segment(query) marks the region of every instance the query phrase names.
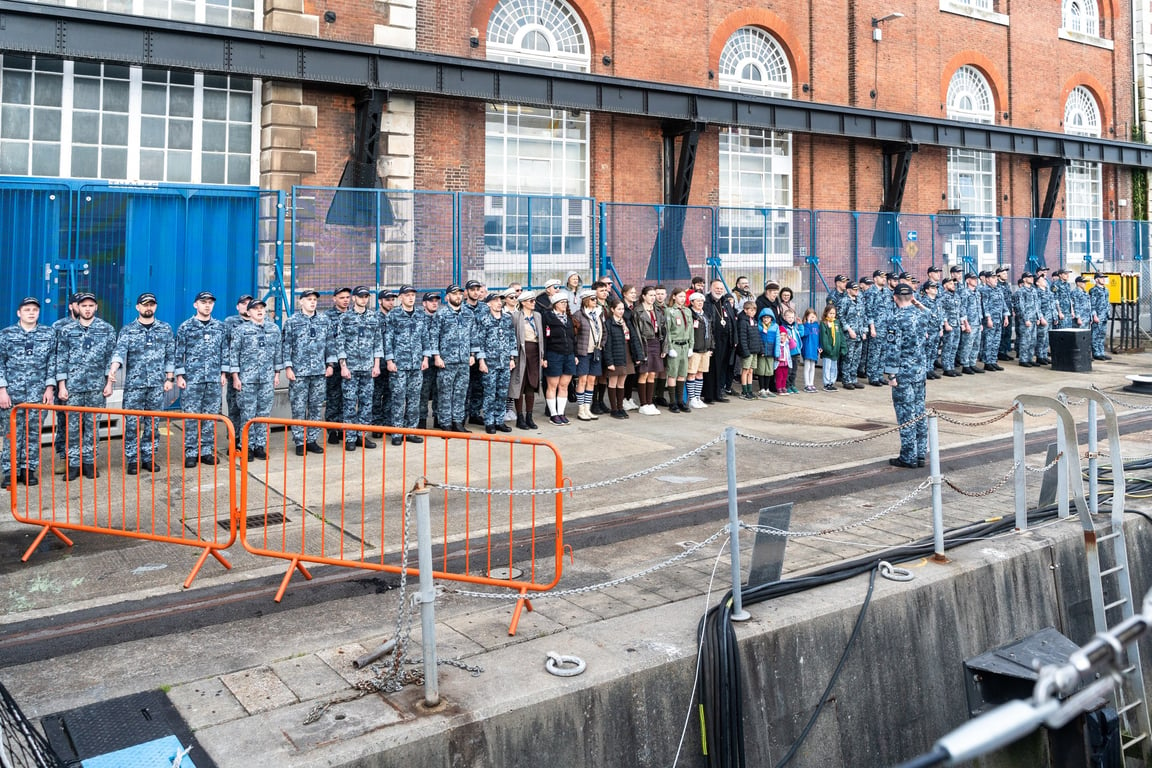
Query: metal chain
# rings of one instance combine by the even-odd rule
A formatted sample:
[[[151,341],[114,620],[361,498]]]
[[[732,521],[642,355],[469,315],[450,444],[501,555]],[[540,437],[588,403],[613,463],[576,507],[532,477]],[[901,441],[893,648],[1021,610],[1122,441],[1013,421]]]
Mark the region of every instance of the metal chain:
[[[1063,456],[1063,452],[1059,452],[1053,460],[1047,464],[1042,466],[1037,466],[1025,465],[1025,470],[1029,472],[1038,473],[1043,473],[1052,467],[1056,465]]]
[[[724,440],[724,436],[720,435],[687,453],[654,466],[620,477],[574,486],[550,488],[498,489],[442,483],[427,481],[427,486],[449,491],[501,496],[522,496],[551,495],[596,489],[609,486],[648,475],[663,470],[688,459],[702,452]]]
[[[1124,401],[1093,386],[1093,388],[1111,402],[1115,404],[1130,410],[1141,411],[1148,411],[1152,410],[1152,404],[1141,405]]]
[[[1014,413],[1017,409],[1018,405],[1013,406],[1002,412],[992,417],[976,421],[966,421],[953,418],[933,409],[932,414],[941,420],[955,425],[964,426],[982,426],[997,422]]]
[[[1037,412],[1033,412],[1023,408],[1020,409],[1025,414],[1031,417],[1036,418],[1042,417],[1052,412],[1052,408],[1045,409],[1041,411]]]
[[[1011,479],[1020,463],[1015,462],[1005,475],[996,483],[989,488],[981,491],[968,491],[957,486],[947,477],[942,478],[943,482],[952,490],[963,496],[974,498],[985,497],[991,495],[999,490]]]
[[[754,532],[792,538],[812,537],[840,533],[868,524],[889,514],[904,506],[931,484],[931,480],[927,479],[922,482],[907,495],[890,506],[864,519],[833,528],[829,528],[816,531],[797,531],[783,530],[768,526],[751,525],[742,523],[741,527]]]
[[[729,532],[729,526],[725,526],[701,542],[696,543],[669,559],[632,574],[608,581],[582,587],[563,590],[553,590],[540,594],[539,599],[581,594],[608,588],[637,579],[672,565],[686,558]],[[517,600],[522,596],[518,593],[493,593],[448,589],[444,591],[469,597],[499,600]]]
[[[904,423],[866,436],[844,440],[819,442],[813,441],[788,441],[762,437],[738,431],[735,435],[754,442],[784,447],[801,448],[823,448],[842,447],[864,442],[897,432],[901,429],[912,426],[925,419],[929,416],[931,412],[927,411]]]

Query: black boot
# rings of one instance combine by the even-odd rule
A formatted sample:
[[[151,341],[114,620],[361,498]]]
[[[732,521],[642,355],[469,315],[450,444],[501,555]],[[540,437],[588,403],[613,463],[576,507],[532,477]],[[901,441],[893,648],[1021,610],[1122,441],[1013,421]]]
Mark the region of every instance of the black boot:
[[[535,430],[539,429],[533,419],[532,412],[525,413],[525,423],[528,429]]]
[[[530,429],[525,418],[524,414],[518,412],[516,420],[516,428],[524,430]]]

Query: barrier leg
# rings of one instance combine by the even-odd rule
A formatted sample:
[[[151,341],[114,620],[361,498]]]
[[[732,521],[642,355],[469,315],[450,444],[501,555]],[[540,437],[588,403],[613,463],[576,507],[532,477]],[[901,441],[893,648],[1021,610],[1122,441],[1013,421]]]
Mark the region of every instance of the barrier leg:
[[[533,610],[530,600],[527,597],[527,590],[522,588],[514,610],[512,620],[508,632],[509,636],[515,636],[522,610],[525,608],[529,611]]]
[[[293,559],[283,579],[274,599],[278,604],[282,599],[293,573],[298,570],[302,573],[307,580],[311,580],[312,576],[310,573],[299,559]]]
[[[215,557],[226,569],[231,570],[231,564],[223,556],[218,548],[209,546],[204,548],[200,556],[183,585],[185,589],[189,588],[209,555]]]
[[[73,542],[59,530],[54,526],[49,524],[43,526],[40,532],[22,557],[20,562],[27,562],[31,556],[49,532],[52,533],[69,547],[73,546]]]

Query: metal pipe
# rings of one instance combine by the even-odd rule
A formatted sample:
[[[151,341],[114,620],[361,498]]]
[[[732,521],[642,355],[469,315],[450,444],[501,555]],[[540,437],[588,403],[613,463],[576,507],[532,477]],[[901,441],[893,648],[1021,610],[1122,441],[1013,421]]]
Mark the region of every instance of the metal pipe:
[[[433,580],[432,537],[430,519],[429,488],[423,486],[413,491],[417,521],[419,584],[419,598],[421,605],[421,622],[424,676],[424,704],[429,707],[436,707],[440,701],[438,690],[436,645],[435,638],[435,592]]]
[[[934,548],[934,560],[938,562],[947,562],[944,547],[944,530],[942,510],[942,477],[940,472],[939,449],[938,418],[934,413],[929,416],[927,421],[930,480],[932,487],[932,509]]]
[[[1013,419],[1013,458],[1015,466],[1015,502],[1016,530],[1022,532],[1027,530],[1027,497],[1025,467],[1025,451],[1024,412],[1023,407],[1016,407]]]
[[[388,640],[373,650],[354,660],[352,665],[356,669],[361,669],[368,666],[382,657],[390,653],[395,649],[397,642],[398,641],[394,638]]]
[[[727,466],[728,500],[731,572],[733,599],[733,607],[730,615],[732,621],[746,621],[752,617],[742,607],[740,552],[735,458],[736,454],[735,442],[736,432],[734,427],[729,426],[725,430]]]

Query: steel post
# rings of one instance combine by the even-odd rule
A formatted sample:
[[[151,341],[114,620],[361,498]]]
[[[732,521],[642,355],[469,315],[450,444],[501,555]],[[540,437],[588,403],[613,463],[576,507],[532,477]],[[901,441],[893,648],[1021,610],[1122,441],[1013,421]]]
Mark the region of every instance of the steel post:
[[[735,443],[736,437],[735,427],[727,427],[725,431],[727,466],[728,496],[731,572],[733,599],[731,617],[733,621],[747,621],[752,616],[742,608],[739,532],[735,457],[736,453]]]
[[[417,521],[419,580],[420,589],[419,596],[421,606],[421,624],[424,674],[424,704],[429,707],[437,706],[440,701],[438,690],[436,645],[435,640],[435,592],[433,580],[432,537],[430,520],[429,490],[426,486],[413,491]]]
[[[1025,467],[1025,447],[1024,414],[1022,407],[1017,407],[1013,417],[1013,453],[1015,480],[1015,502],[1016,530],[1022,532],[1027,530],[1027,497]]]
[[[1098,454],[1097,403],[1093,400],[1088,400],[1088,423],[1087,442],[1089,478],[1089,511],[1094,515],[1098,513]]]
[[[1070,513],[1069,500],[1069,473],[1071,465],[1069,460],[1067,436],[1062,419],[1058,419],[1056,424],[1058,460],[1057,469],[1057,492],[1058,518],[1063,519],[1068,517]]]
[[[938,418],[934,413],[929,416],[927,421],[930,480],[932,487],[932,509],[934,548],[934,560],[938,562],[947,562],[944,546],[944,528],[942,510],[942,476],[940,471],[939,450]]]

